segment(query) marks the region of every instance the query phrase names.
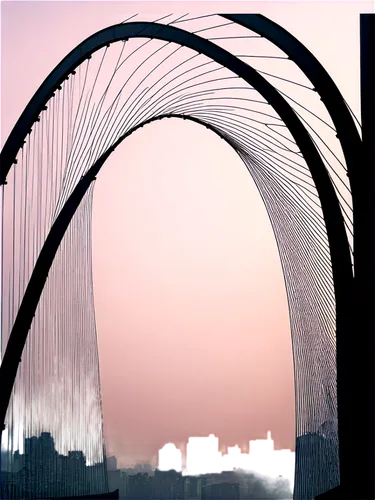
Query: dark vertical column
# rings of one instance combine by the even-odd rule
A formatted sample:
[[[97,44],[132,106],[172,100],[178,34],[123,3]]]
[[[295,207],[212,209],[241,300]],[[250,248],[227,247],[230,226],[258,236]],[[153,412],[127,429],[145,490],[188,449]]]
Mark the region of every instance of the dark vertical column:
[[[341,419],[342,431],[340,435],[343,457],[340,456],[340,486],[316,497],[316,500],[375,500],[375,494],[375,373],[375,43],[374,14],[361,14],[360,19],[360,56],[362,145],[361,150],[356,152],[358,160],[351,174],[353,194],[354,246],[354,291],[355,295],[350,326],[346,331],[351,338],[344,344],[351,349],[341,357],[338,349],[338,371],[342,372],[343,377],[338,378],[338,399],[342,400]]]
[[[353,362],[351,368],[355,391],[353,397],[353,455],[352,459],[355,482],[352,486],[356,499],[375,499],[375,463],[374,459],[375,449],[375,415],[374,408],[375,386],[374,382],[375,374],[375,257],[375,145],[375,64],[374,53],[375,45],[374,14],[361,14],[360,19],[361,111],[362,127],[362,154],[356,170],[357,197],[353,200],[354,210],[354,256],[356,319],[353,335],[356,341],[353,345]]]

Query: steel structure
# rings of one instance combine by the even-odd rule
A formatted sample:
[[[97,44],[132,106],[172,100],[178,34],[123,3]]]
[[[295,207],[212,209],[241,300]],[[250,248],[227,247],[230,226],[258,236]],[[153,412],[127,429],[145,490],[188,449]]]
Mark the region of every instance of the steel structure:
[[[288,128],[309,169],[319,197],[329,245],[335,303],[337,371],[337,405],[340,477],[340,486],[328,494],[344,499],[373,498],[373,485],[370,478],[374,465],[372,444],[373,440],[374,414],[370,412],[373,401],[373,333],[374,322],[372,305],[374,280],[373,275],[373,217],[373,199],[374,161],[373,148],[374,116],[369,105],[373,100],[374,44],[369,42],[374,31],[374,15],[362,16],[361,25],[362,48],[361,53],[362,81],[362,111],[363,143],[344,100],[331,78],[314,56],[297,40],[280,26],[261,15],[222,15],[222,17],[266,38],[285,53],[298,67],[312,84],[332,118],[345,158],[352,192],[354,229],[354,279],[352,268],[350,248],[340,205],[335,189],[319,150],[305,126],[285,98],[256,70],[218,45],[195,34],[170,25],[132,22],[106,28],[89,37],[64,58],[45,80],[27,106],[12,131],[1,153],[0,183],[5,185],[7,177],[27,136],[49,101],[81,64],[90,59],[95,52],[114,43],[135,38],[145,38],[175,43],[205,56],[226,68],[250,85],[269,103]],[[2,392],[0,411],[0,423],[3,428],[16,375],[28,334],[56,254],[73,217],[104,163],[123,140],[140,127],[161,118],[184,118],[204,125],[224,139],[246,161],[246,152],[238,141],[226,133],[217,125],[187,113],[169,112],[144,120],[121,135],[100,155],[72,189],[52,224],[37,259],[12,327],[0,369]],[[367,390],[366,427],[370,437],[369,441],[359,441],[353,431],[363,420],[363,413],[356,411],[359,406],[357,386],[363,384]],[[298,361],[295,356],[296,379],[303,370],[309,370],[302,359]],[[364,344],[360,345],[352,331],[361,328]],[[358,163],[364,163],[365,174],[358,169]],[[295,480],[303,485],[307,479],[300,477]]]

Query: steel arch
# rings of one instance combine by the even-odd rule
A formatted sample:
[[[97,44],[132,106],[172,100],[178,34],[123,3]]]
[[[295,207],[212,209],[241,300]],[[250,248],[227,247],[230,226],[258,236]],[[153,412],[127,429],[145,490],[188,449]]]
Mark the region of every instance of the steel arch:
[[[354,176],[358,159],[358,155],[361,150],[362,142],[353,119],[345,102],[338,88],[326,70],[316,58],[301,42],[285,29],[265,16],[258,14],[223,14],[222,17],[237,23],[264,37],[280,49],[292,60],[311,82],[330,115],[337,132],[337,136],[340,142],[348,168],[349,179],[353,190],[355,183]]]
[[[330,247],[336,305],[336,316],[337,336],[346,334],[349,321],[353,280],[349,247],[339,203],[324,164],[308,133],[293,110],[276,89],[251,67],[223,49],[209,41],[175,27],[151,23],[130,23],[117,25],[101,30],[84,41],[69,53],[44,81],[28,104],[12,131],[1,153],[0,159],[1,163],[0,184],[5,184],[7,175],[25,138],[31,129],[40,112],[54,93],[71,72],[93,53],[108,44],[130,38],[153,38],[183,45],[205,55],[233,72],[255,88],[272,106],[287,126],[304,157],[309,168],[320,198]],[[39,287],[41,293],[48,274],[47,260],[39,265],[37,279],[32,275],[14,324],[0,370],[0,375],[3,381],[3,395],[0,410],[1,425],[3,425],[8,404],[21,355],[38,302],[36,291]],[[79,203],[75,207],[75,203],[82,198],[90,183],[113,150],[127,135],[126,133],[117,143],[106,151],[90,170],[92,178],[84,176],[67,202],[61,213],[60,223],[47,238],[45,245],[56,238],[55,243],[62,239],[62,230],[64,217],[72,216]],[[47,258],[43,248],[38,260]]]
[[[292,60],[311,82],[332,119],[345,159],[348,171],[348,177],[352,193],[354,237],[354,247],[356,255],[359,246],[364,246],[361,241],[363,232],[367,231],[363,223],[361,169],[357,167],[362,163],[362,141],[350,112],[337,86],[323,66],[309,50],[297,39],[285,29],[276,23],[262,15],[256,14],[228,14],[221,16],[243,26],[264,37],[280,49]],[[353,398],[355,391],[348,368],[351,364],[353,355],[353,338],[350,334],[354,329],[347,324],[347,334],[337,335],[337,394],[339,419],[338,423],[340,440],[340,466],[342,485],[345,490],[347,481],[351,481],[353,465],[350,457],[354,454],[356,437],[352,432],[352,418],[350,414],[356,404]],[[359,270],[358,259],[354,259],[354,267],[356,276]],[[352,305],[353,314],[349,321],[354,322],[354,310]],[[353,288],[353,298],[359,295]],[[348,484],[349,488],[353,486]]]

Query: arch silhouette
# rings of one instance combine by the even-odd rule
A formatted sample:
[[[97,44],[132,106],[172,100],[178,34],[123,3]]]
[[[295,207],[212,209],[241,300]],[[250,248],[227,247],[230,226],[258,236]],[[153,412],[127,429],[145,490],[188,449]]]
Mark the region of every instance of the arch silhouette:
[[[306,161],[320,198],[324,220],[329,241],[336,306],[336,325],[337,337],[347,334],[349,324],[353,276],[351,266],[350,251],[339,203],[324,164],[311,138],[292,108],[275,88],[250,66],[215,44],[198,36],[175,27],[153,23],[130,23],[112,26],[96,33],[77,46],[56,67],[45,80],[32,98],[14,127],[1,153],[0,184],[6,184],[6,178],[27,135],[48,101],[61,84],[85,59],[90,58],[93,53],[108,44],[137,37],[150,38],[177,43],[201,53],[230,70],[255,88],[275,110],[287,126]],[[112,152],[124,139],[138,128],[155,120],[173,116],[192,120],[209,128],[236,149],[234,145],[215,128],[192,117],[168,114],[152,118],[136,126],[121,137],[105,151],[78,183],[61,210],[53,225],[40,253],[14,322],[0,369],[0,376],[2,383],[2,394],[0,410],[0,423],[3,428],[7,409],[18,367],[30,327],[45,283],[55,255],[66,230],[80,202],[98,173]]]
[[[285,53],[292,60],[311,82],[330,115],[337,132],[337,136],[340,142],[348,168],[348,174],[352,189],[355,189],[355,172],[362,143],[353,119],[345,102],[338,88],[324,67],[306,47],[290,33],[281,26],[261,14],[227,14],[221,16],[241,25],[266,38]]]

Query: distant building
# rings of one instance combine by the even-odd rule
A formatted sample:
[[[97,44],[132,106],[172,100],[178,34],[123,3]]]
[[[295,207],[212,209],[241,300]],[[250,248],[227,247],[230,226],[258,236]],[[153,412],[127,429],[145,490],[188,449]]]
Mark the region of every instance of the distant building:
[[[117,469],[117,458],[114,456],[109,456],[111,457],[107,457],[107,470],[110,471],[116,471]]]
[[[147,474],[151,474],[152,470],[152,468],[151,464],[142,464],[143,472],[146,472]]]
[[[339,453],[337,435],[328,433],[330,427],[327,423],[323,432],[315,433],[307,433],[296,438],[296,475],[304,479],[295,484],[294,498],[300,500],[312,500],[316,496],[336,486],[339,482],[338,453]]]
[[[141,474],[143,472],[143,468],[142,464],[138,463],[136,463],[133,468],[134,470],[137,474]]]
[[[158,468],[161,471],[165,471],[174,470],[178,472],[182,471],[182,457],[181,450],[177,449],[173,443],[168,443],[159,451],[159,455]]]
[[[188,449],[188,469],[192,472],[213,472],[216,468],[218,454],[217,447],[217,440],[215,436],[211,435],[203,438],[197,437],[193,437],[189,438]]]
[[[261,476],[267,476],[270,478],[284,478],[292,488],[294,483],[295,461],[295,453],[290,450],[275,450],[270,430],[267,434],[267,439],[260,439],[249,441],[249,453],[243,453],[238,445],[228,447],[228,453],[221,455],[218,451],[218,439],[212,435],[207,438],[190,438],[187,448],[187,470],[183,472],[185,475],[216,474],[223,472],[238,471],[252,472]]]
[[[121,480],[121,471],[119,470],[108,470],[108,483],[110,491],[113,491],[122,489]]]
[[[204,494],[202,494],[202,499],[213,500],[240,500],[240,488],[238,483],[227,483],[223,482],[221,483],[211,484],[206,486]]]
[[[271,433],[269,430],[267,433],[267,439],[263,439],[251,440],[249,443],[249,451],[250,455],[262,456],[271,454],[274,450],[274,442],[271,437]]]

